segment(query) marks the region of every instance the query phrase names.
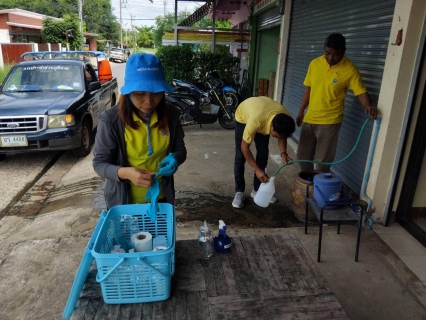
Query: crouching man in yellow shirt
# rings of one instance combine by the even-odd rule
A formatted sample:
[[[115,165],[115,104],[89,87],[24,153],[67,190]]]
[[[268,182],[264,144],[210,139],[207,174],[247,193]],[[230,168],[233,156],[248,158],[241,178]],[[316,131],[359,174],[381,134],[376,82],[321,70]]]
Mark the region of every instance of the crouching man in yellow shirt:
[[[245,162],[247,161],[254,172],[254,176],[253,189],[250,196],[254,198],[261,182],[267,182],[269,178],[265,171],[267,164],[269,153],[269,142],[270,136],[278,139],[278,144],[283,163],[286,163],[292,160],[287,153],[287,140],[295,130],[295,122],[288,111],[279,103],[267,97],[262,96],[247,99],[240,104],[236,110],[235,143],[235,156],[234,167],[235,189],[236,193],[232,205],[235,208],[242,208],[244,204],[245,179],[244,178]],[[256,148],[256,160],[250,150],[250,145],[254,141]],[[272,198],[271,203],[276,202],[276,198]]]

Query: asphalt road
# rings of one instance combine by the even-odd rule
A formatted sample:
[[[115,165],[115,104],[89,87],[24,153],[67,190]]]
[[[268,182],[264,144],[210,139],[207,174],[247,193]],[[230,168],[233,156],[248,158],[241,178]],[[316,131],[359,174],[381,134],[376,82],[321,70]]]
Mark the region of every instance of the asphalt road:
[[[37,183],[49,169],[52,166],[56,163],[61,155],[65,153],[71,153],[70,151],[66,152],[56,152],[51,151],[47,152],[40,152],[8,155],[5,160],[0,162],[0,181],[3,181],[0,185],[0,218],[9,214],[9,210],[17,203],[21,200],[22,196],[29,190],[34,187]],[[113,75],[117,78],[118,86],[120,89],[124,82],[125,63],[119,63],[111,62],[111,67]],[[75,163],[78,159],[73,159],[72,155],[68,155],[68,163],[65,167],[69,167],[70,161]],[[31,215],[27,210],[24,215]],[[43,196],[39,195],[41,201]]]

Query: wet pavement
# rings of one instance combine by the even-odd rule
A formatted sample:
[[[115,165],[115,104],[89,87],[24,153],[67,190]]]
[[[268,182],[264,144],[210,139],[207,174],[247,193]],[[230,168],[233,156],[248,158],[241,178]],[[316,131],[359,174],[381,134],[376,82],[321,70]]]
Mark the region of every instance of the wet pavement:
[[[92,171],[92,154],[83,159],[75,159],[71,153],[65,153],[27,193],[12,207],[13,214],[4,216],[0,221],[0,319],[9,320],[25,319],[40,320],[60,319],[83,254],[104,205],[103,199],[102,180]],[[177,229],[177,240],[197,239],[199,226],[206,219],[215,231],[220,218],[228,225],[229,236],[246,236],[278,233],[285,234],[295,234],[313,261],[317,261],[318,227],[310,226],[308,235],[292,214],[290,187],[297,174],[297,168],[289,165],[279,172],[276,179],[276,197],[279,201],[263,209],[255,205],[250,197],[253,175],[252,170],[246,167],[246,181],[247,185],[245,206],[241,209],[234,209],[231,204],[234,194],[233,169],[234,146],[232,130],[225,130],[216,124],[202,127],[185,127],[188,158],[175,175]],[[359,262],[354,262],[356,226],[343,226],[338,236],[335,226],[324,226],[322,262],[316,265],[348,315],[352,319],[386,320],[391,319],[426,319],[426,289],[422,282],[380,238],[374,231],[377,227],[382,231],[385,227],[376,224],[373,230],[362,231]],[[268,172],[274,172],[280,165],[276,139],[271,139]],[[23,172],[29,176],[39,174],[28,168]],[[7,173],[3,173],[4,181],[9,178]]]
[[[217,224],[218,220],[222,219],[228,224],[238,228],[245,228],[249,227],[258,228],[278,228],[299,226],[303,225],[299,221],[294,218],[293,211],[283,203],[272,204],[266,208],[262,208],[256,205],[252,198],[246,198],[244,207],[240,209],[234,209],[230,204],[234,198],[210,193],[198,193],[190,191],[183,191],[178,193],[178,197],[175,204],[175,209],[180,212],[177,218],[177,222],[183,223],[197,221],[198,226],[200,221],[206,221],[210,224]]]

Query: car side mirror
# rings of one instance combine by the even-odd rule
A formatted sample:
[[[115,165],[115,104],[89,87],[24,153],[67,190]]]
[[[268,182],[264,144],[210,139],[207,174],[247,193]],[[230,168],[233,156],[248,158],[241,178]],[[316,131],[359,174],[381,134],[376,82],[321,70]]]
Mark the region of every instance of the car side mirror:
[[[91,91],[95,91],[101,89],[101,85],[99,81],[93,81],[89,83],[89,90]]]

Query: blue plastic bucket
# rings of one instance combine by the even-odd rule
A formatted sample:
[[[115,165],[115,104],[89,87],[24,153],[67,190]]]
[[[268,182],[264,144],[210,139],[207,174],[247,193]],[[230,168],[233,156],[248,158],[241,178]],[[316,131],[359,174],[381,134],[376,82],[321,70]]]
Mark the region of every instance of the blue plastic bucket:
[[[313,183],[314,181],[314,199],[317,205],[321,208],[327,203],[333,202],[337,202],[341,199],[342,191],[342,180],[339,176],[329,173],[322,173],[314,176]],[[334,209],[337,207],[328,205],[325,209]]]

